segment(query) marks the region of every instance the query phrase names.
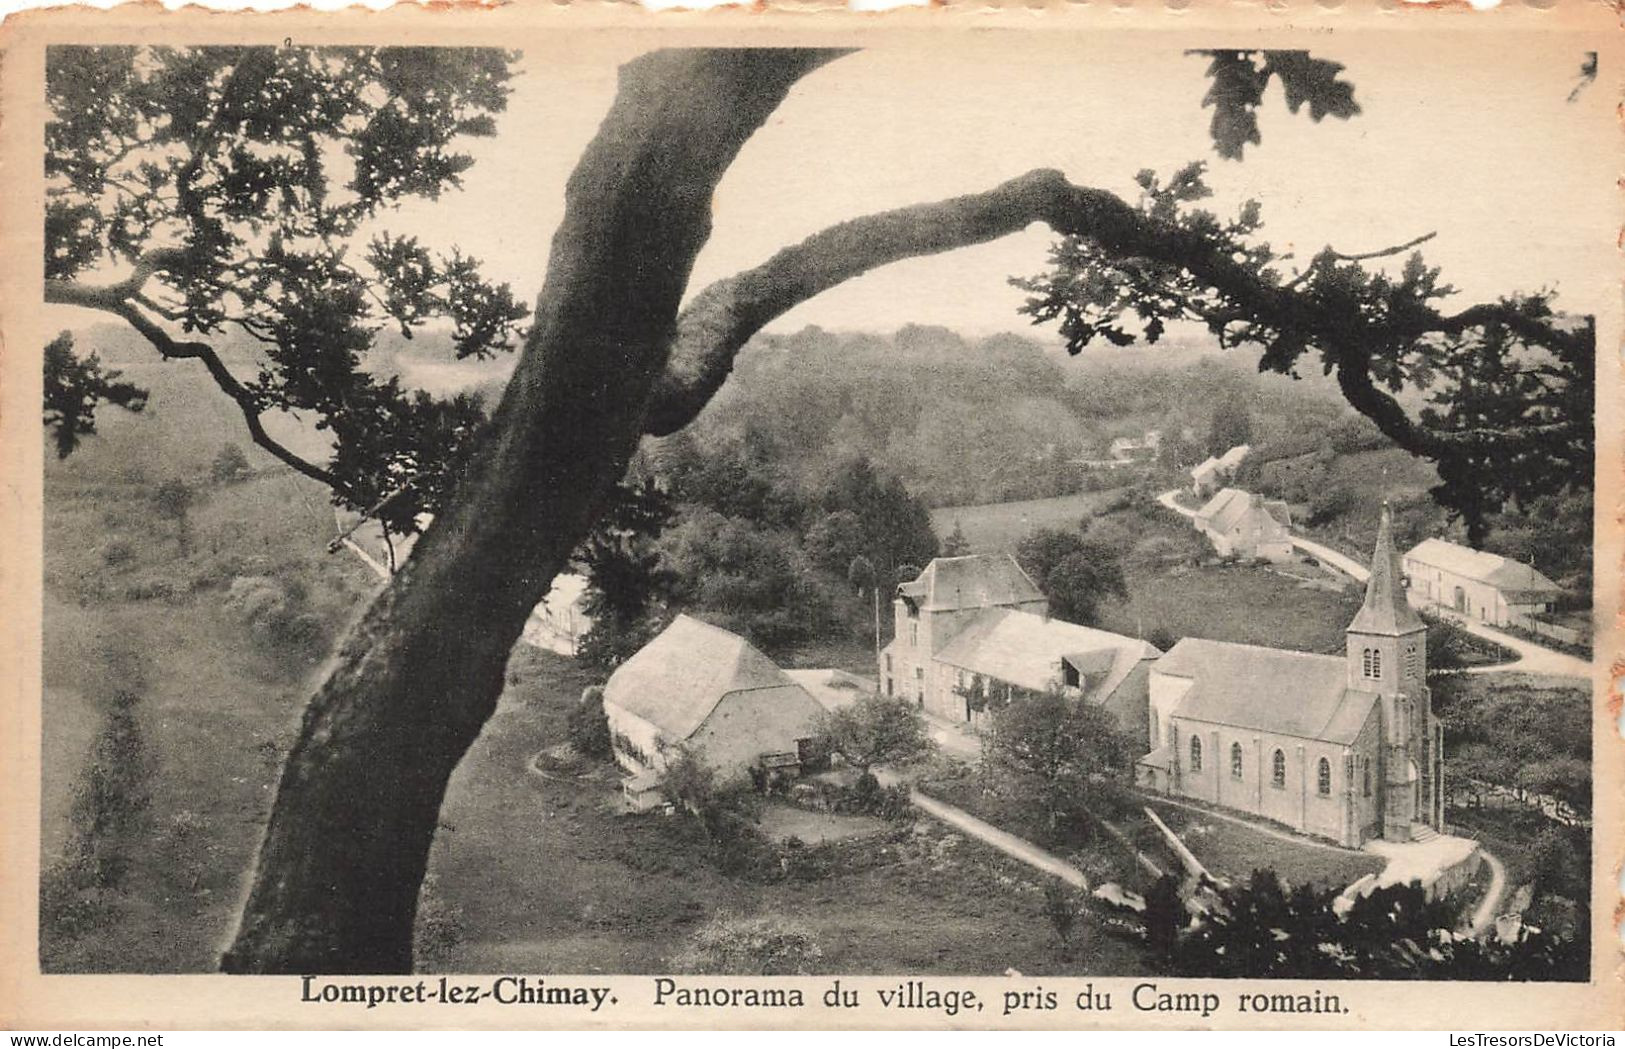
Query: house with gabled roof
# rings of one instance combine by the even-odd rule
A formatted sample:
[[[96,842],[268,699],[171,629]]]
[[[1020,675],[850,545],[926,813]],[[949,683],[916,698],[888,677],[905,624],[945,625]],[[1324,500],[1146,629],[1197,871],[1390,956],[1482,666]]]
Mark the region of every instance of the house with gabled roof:
[[[668,627],[619,667],[604,686],[603,703],[616,760],[629,774],[629,782],[647,783],[678,751],[695,754],[724,781],[746,777],[767,758],[775,768],[800,759],[803,746],[815,736],[825,708],[804,688],[747,641],[731,632],[681,614]]]
[[[1291,516],[1289,506],[1283,501],[1265,499],[1262,495],[1228,487],[1215,494],[1193,517],[1193,524],[1208,540],[1220,557],[1235,557],[1247,560],[1291,561],[1295,556],[1290,534]]]
[[[1180,641],[1150,669],[1147,753],[1136,764],[1139,785],[1263,818],[1352,847],[1372,838],[1406,841],[1433,836],[1442,827],[1442,729],[1433,714],[1426,679],[1426,627],[1406,599],[1399,558],[1391,544],[1391,515],[1384,505],[1364,603],[1346,630],[1346,649],[1342,657],[1191,638]]]
[[[1147,674],[1159,650],[1143,641],[1050,618],[1046,597],[1009,554],[1000,553],[934,559],[916,579],[897,586],[894,603],[895,638],[881,651],[880,676],[883,694],[909,698],[930,715],[980,728],[996,707],[1016,695],[1057,689],[1076,700],[1100,704],[1118,714],[1125,731],[1143,734]]]
[[[1563,593],[1562,588],[1529,564],[1431,537],[1418,544],[1404,555],[1403,564],[1410,596],[1421,605],[1449,609],[1478,622],[1501,626],[1515,624],[1518,619],[1548,612]]]
[[[1190,470],[1193,494],[1202,497],[1210,496],[1235,476],[1237,470],[1250,453],[1250,445],[1243,444],[1231,448],[1220,456],[1211,456]]]

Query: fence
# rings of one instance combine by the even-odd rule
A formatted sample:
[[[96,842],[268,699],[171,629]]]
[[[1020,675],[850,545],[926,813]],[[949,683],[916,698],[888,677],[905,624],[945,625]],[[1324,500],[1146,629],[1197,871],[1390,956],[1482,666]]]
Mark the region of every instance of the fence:
[[[1570,645],[1581,646],[1588,645],[1590,641],[1589,632],[1548,622],[1519,613],[1512,613],[1509,617],[1509,625],[1529,632],[1536,635]]]

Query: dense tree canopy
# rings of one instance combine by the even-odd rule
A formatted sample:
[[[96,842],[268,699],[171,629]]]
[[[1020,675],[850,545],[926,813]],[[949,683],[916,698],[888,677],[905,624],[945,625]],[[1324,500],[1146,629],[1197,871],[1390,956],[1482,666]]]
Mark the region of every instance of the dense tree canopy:
[[[401,199],[434,196],[457,185],[473,159],[456,148],[461,139],[495,134],[495,116],[505,108],[513,55],[490,49],[246,47],[54,47],[47,75],[45,300],[88,307],[120,317],[142,333],[163,357],[201,360],[215,383],[239,405],[255,442],[299,471],[331,486],[339,503],[360,510],[410,483],[380,514],[397,532],[413,531],[416,516],[443,503],[484,417],[472,397],[437,399],[366,371],[366,354],[379,327],[393,324],[407,337],[433,320],[450,325],[457,356],[483,356],[513,348],[528,310],[506,288],[480,279],[477,260],[374,229],[378,214]],[[261,420],[273,412],[304,413],[333,438],[331,462],[311,462],[271,437]],[[85,393],[129,405],[132,395],[63,360],[51,372]],[[229,328],[252,336],[261,351],[245,376],[210,343]],[[87,409],[65,417],[57,440],[90,417]]]
[[[1102,601],[1109,596],[1127,597],[1127,585],[1119,555],[1115,547],[1082,533],[1053,529],[1039,529],[1022,539],[1016,549],[1016,559],[1049,599],[1051,613],[1058,618],[1083,625],[1095,625]]]

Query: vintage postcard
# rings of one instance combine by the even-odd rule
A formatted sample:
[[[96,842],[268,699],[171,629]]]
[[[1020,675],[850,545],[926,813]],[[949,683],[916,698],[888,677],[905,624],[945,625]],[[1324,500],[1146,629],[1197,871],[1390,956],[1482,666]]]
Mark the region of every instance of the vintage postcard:
[[[1625,53],[1609,6],[1375,7],[1344,4],[943,7],[869,15],[815,8],[656,14],[618,5],[525,5],[325,15],[59,11],[16,17],[4,27],[0,466],[4,479],[2,1023],[28,1028],[1621,1028],[1619,602],[1621,106]]]

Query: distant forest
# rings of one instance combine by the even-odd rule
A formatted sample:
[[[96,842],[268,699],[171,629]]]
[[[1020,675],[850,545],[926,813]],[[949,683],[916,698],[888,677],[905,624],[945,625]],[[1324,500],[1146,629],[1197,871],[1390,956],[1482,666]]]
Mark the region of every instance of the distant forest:
[[[1378,501],[1391,500],[1401,543],[1452,532],[1427,490],[1438,481],[1431,465],[1396,448],[1344,402],[1332,381],[1317,372],[1296,379],[1258,372],[1250,354],[1214,352],[1205,340],[1171,337],[1154,346],[1094,349],[1074,358],[1035,339],[1011,333],[969,339],[945,328],[909,325],[887,336],[819,329],[759,336],[741,353],[729,382],[695,423],[672,438],[648,443],[633,472],[659,479],[669,498],[636,540],[645,577],[635,581],[662,608],[682,607],[744,632],[768,649],[783,652],[820,637],[859,636],[868,628],[867,585],[882,586],[937,554],[946,535],[933,535],[926,509],[1044,498],[1127,484],[1150,491],[1181,484],[1190,465],[1243,439],[1255,449],[1237,483],[1292,502],[1298,523],[1355,551],[1368,549]],[[157,363],[148,347],[122,328],[100,326],[79,332],[79,347],[144,383],[163,372],[168,399],[209,402],[220,427],[206,437],[183,427],[146,429],[151,438],[196,444],[147,457],[180,474],[203,472],[225,438],[247,443],[226,405],[187,362]],[[1487,547],[1532,562],[1583,599],[1590,590],[1590,495],[1577,492],[1497,515]],[[368,356],[368,367],[439,395],[471,390],[493,405],[513,360],[455,362],[443,339],[383,331]],[[1111,440],[1155,429],[1162,433],[1162,453],[1140,470],[1105,472],[1084,464],[1107,456]],[[252,374],[257,347],[240,339],[226,346],[226,359],[242,374]],[[856,581],[851,565],[860,556],[871,575]],[[627,617],[638,618],[648,602],[631,601]],[[613,646],[617,651],[645,632],[639,628]],[[321,434],[283,437],[320,442]],[[75,472],[95,465],[95,452]]]

